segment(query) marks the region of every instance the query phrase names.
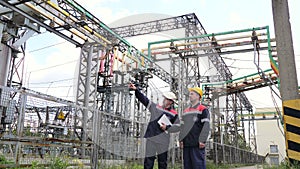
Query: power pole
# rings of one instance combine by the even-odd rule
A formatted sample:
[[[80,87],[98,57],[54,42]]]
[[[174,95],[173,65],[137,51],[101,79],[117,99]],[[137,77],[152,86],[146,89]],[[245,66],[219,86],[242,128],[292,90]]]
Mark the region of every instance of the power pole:
[[[288,4],[288,0],[272,0],[272,5],[273,17],[275,32],[277,50],[279,69],[280,87],[280,91],[283,105],[284,125],[286,145],[286,149],[287,155],[291,163],[295,163],[300,162],[300,100],[298,88],[297,76],[295,64],[295,59],[293,45],[289,13]]]

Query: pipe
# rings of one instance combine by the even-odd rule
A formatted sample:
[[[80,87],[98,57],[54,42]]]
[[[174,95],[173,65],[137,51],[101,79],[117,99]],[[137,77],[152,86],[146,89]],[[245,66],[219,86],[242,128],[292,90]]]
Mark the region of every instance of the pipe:
[[[247,29],[231,31],[216,33],[209,34],[205,34],[198,36],[194,36],[182,38],[178,38],[166,40],[164,40],[153,42],[152,42],[147,43],[151,45],[156,44],[170,42],[172,42],[184,40],[196,39],[201,38],[215,36],[230,34],[245,32],[247,32],[256,30],[260,30],[267,29],[265,28],[269,26],[265,26],[263,27],[251,28]]]
[[[61,13],[72,20],[72,21],[77,22],[79,21],[74,17],[71,15],[66,11],[62,9],[58,6],[50,1],[47,1],[48,6],[49,5],[57,11]],[[96,32],[94,32],[91,28],[86,25],[82,27],[90,33],[93,34],[103,40],[109,44],[113,44],[105,38],[101,36],[101,35]],[[84,11],[82,7],[73,4],[72,6],[78,8],[82,11],[82,10]],[[44,13],[42,14],[47,15],[46,17],[51,20],[54,19],[48,15]],[[101,42],[97,42],[106,47],[107,47],[107,45]],[[126,41],[126,43],[124,43],[132,48],[132,46]],[[89,16],[94,19],[95,18],[90,16],[93,16],[86,13],[83,13],[88,15],[86,16]],[[63,26],[63,24],[61,23],[58,25]],[[76,35],[78,35],[78,34],[71,31],[73,33]],[[118,35],[113,32],[114,36]],[[57,22],[59,21],[56,21],[57,25],[58,24]],[[38,12],[42,13],[41,11]],[[133,47],[135,50],[136,48]],[[138,52],[139,54],[141,53],[139,52]],[[39,9],[34,9],[37,10]],[[50,10],[49,12],[51,12]],[[85,38],[84,40],[86,40]],[[144,63],[143,65],[145,65]]]
[[[238,33],[245,32],[253,31],[258,30],[262,30],[267,28],[269,26],[265,26],[263,27],[259,27],[246,29],[240,30],[231,31],[216,33],[209,34],[205,34],[198,36],[194,36],[182,38],[178,38],[166,40],[164,40],[153,42],[148,42],[148,58],[152,57],[151,56],[150,53],[151,55],[151,45],[163,43],[179,41],[186,40],[202,38],[214,36],[223,35]]]
[[[60,37],[65,39],[67,40],[78,47],[80,47],[83,45],[69,37],[58,31],[57,31],[48,25],[36,18],[28,14],[22,10],[5,1],[0,1],[0,4],[15,11],[20,14],[32,21],[35,22],[43,27],[48,31],[52,32]]]
[[[79,21],[75,18],[76,17],[71,16],[68,12],[62,9],[58,6],[52,2],[50,1],[46,1],[46,3],[52,7],[57,11],[61,13],[71,19],[72,21],[77,22]],[[92,34],[93,34],[104,41],[109,44],[113,44],[112,43],[102,36],[96,32],[93,31],[89,26],[85,25],[84,27],[83,25],[83,28]]]
[[[260,79],[262,78],[258,75],[254,75],[256,76],[250,77],[248,79],[250,80]],[[247,80],[247,78],[246,77],[243,81],[242,79],[239,81],[233,82],[236,83],[242,83],[249,82],[244,80]],[[274,75],[277,75],[273,72],[269,73],[271,74],[268,74],[272,80],[273,77],[274,79]]]
[[[279,69],[278,65],[274,59],[272,55],[271,41],[270,38],[269,26],[266,27],[267,31],[268,45],[269,60],[270,58],[271,67],[278,76],[279,76]]]
[[[71,15],[66,11],[62,9],[58,6],[50,1],[47,1],[47,4],[54,8],[57,11],[63,14],[72,20],[72,21],[77,22],[79,21],[74,17]],[[71,5],[77,9],[79,9],[81,11],[88,17],[94,21],[95,21],[95,18],[94,16],[89,13],[85,12],[84,8],[80,7],[80,6],[73,3],[74,2],[67,1],[72,4],[69,5]],[[86,25],[85,24],[84,28],[92,34],[100,38],[109,44],[113,44],[105,38],[101,36],[101,35],[96,32],[94,32],[91,28]],[[110,29],[104,24],[101,24],[103,22],[99,21],[97,21],[95,22],[99,22],[101,26],[104,26],[105,29],[108,30]],[[125,39],[125,44],[132,48],[132,47]],[[111,31],[108,31],[111,33],[115,35],[116,36],[120,36],[115,33]],[[107,45],[100,42],[100,44],[106,47]],[[137,62],[138,62],[137,59],[133,59]],[[145,66],[144,62],[142,65],[143,66]],[[120,61],[119,57],[118,60]],[[125,63],[126,65],[126,62]]]
[[[252,37],[252,35],[245,35],[241,36],[231,37],[218,39],[217,41],[210,41],[212,40],[206,41],[198,41],[183,43],[173,45],[176,47],[190,45],[204,44],[206,43],[219,42],[231,40],[237,39],[244,38]],[[151,48],[151,50],[159,49],[170,48],[170,45],[165,46],[155,47]],[[261,33],[257,34],[257,36],[264,36],[268,34],[265,33]],[[144,49],[142,50],[146,50],[148,49]]]
[[[84,14],[90,19],[92,20],[114,36],[129,47],[132,48],[134,48],[137,52],[137,54],[143,57],[152,62],[152,60],[148,57],[146,56],[133,46],[126,40],[119,35],[113,31],[107,26],[97,18],[95,17],[89,12],[82,7],[76,2],[72,0],[64,0],[68,3],[75,8],[80,11]]]
[[[244,42],[227,43],[216,46],[205,46],[195,47],[189,48],[179,49],[176,51],[172,51],[170,50],[166,51],[152,52],[151,54],[155,55],[156,54],[165,54],[180,52],[189,51],[194,49],[201,50],[215,49],[217,48],[219,49],[227,47],[233,47],[247,45],[251,45],[252,43],[252,41],[242,41]],[[268,40],[267,39],[263,39],[258,41],[260,43],[267,43]],[[274,39],[272,39],[272,42],[276,40]]]
[[[259,75],[259,73],[255,73],[251,74],[244,76],[234,79],[225,81],[226,82],[212,83],[204,83],[202,86],[206,85],[211,86],[218,85],[222,85],[234,82],[235,81],[243,79],[253,77],[251,76]],[[262,71],[265,72],[265,73],[271,71],[272,71],[272,69],[269,69]]]
[[[246,38],[252,37],[252,35],[245,35],[243,36],[239,36],[224,38],[219,39],[216,41],[202,41],[198,42],[200,41],[193,42],[189,42],[180,44],[176,44],[175,46],[182,46],[191,45],[202,44],[215,42],[219,42],[231,40],[237,39]],[[267,35],[264,33],[260,33],[260,34],[257,35],[259,36]],[[236,43],[238,43],[237,41]]]
[[[54,22],[60,26],[64,26],[64,24],[56,20],[56,19],[40,10],[41,9],[38,9],[32,4],[28,2],[26,2],[25,5],[35,11],[39,13],[50,20]],[[70,29],[69,31],[83,40],[86,41],[87,39],[86,37],[82,36],[80,32],[77,32],[77,30],[72,30]]]
[[[239,81],[240,82],[234,82],[233,86],[234,85],[236,85],[232,88],[235,89],[245,87],[252,85],[250,84],[254,85],[252,84],[257,84],[265,81],[259,77],[255,77],[257,78],[253,78],[253,82],[250,82],[247,84],[244,83]],[[270,78],[272,79],[270,80],[273,80],[278,79],[276,78],[278,77],[274,76]],[[249,83],[250,85],[248,85]]]

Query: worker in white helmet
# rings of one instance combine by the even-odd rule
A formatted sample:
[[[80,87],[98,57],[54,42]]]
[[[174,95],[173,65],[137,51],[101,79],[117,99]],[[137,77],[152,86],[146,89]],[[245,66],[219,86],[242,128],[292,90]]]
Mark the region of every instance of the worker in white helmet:
[[[167,169],[167,160],[168,152],[170,137],[169,132],[164,132],[171,128],[172,124],[179,123],[178,114],[174,108],[174,104],[176,99],[176,95],[172,92],[163,93],[164,100],[161,106],[151,101],[143,94],[140,91],[134,84],[130,83],[129,88],[135,91],[135,95],[138,100],[146,107],[147,107],[151,114],[150,118],[150,122],[149,122],[145,133],[144,138],[146,138],[146,149],[144,161],[144,169],[153,169],[155,159],[157,154],[158,164],[158,169]],[[169,120],[170,124],[164,124],[161,119],[166,117]]]

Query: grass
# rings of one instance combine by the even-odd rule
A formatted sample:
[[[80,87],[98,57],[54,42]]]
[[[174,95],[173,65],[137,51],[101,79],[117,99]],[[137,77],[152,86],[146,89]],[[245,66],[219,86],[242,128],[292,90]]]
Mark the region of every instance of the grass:
[[[300,165],[298,164],[296,164],[290,165],[285,162],[283,162],[278,166],[273,166],[265,165],[264,164],[263,169],[300,169]]]
[[[5,156],[4,155],[0,155],[0,164],[14,164],[14,162],[12,161],[7,160]]]
[[[133,164],[128,164],[116,166],[114,166],[103,168],[104,169],[143,169],[143,165],[142,164],[138,164],[132,163]],[[235,167],[240,166],[242,165],[216,165],[210,162],[207,162],[207,167],[205,168],[210,169],[229,169]],[[178,163],[173,166],[169,163],[168,165],[168,169],[182,169],[182,164]],[[157,161],[156,163],[155,161],[154,169],[158,169]]]
[[[69,157],[65,156],[61,157],[53,157],[50,163],[47,167],[40,165],[37,161],[33,161],[31,165],[32,166],[27,167],[17,168],[14,169],[66,169],[69,167],[69,163],[71,160]],[[130,162],[130,163],[123,164],[111,166],[100,166],[101,164],[100,165],[99,163],[99,168],[104,169],[143,169],[143,165],[134,162]],[[234,164],[230,165],[228,164],[219,164],[217,165],[210,161],[207,161],[207,169],[228,169],[240,167],[245,165],[238,164]],[[300,165],[295,164],[291,166],[286,163],[281,163],[279,166],[275,166],[263,165],[263,169],[300,169]],[[12,161],[7,160],[4,155],[0,155],[0,164],[8,165],[12,165],[15,163]],[[174,166],[169,163],[168,164],[168,169],[182,169],[182,164],[177,162]],[[83,169],[84,167],[85,166],[81,163],[79,161],[76,165],[71,168]],[[155,161],[154,169],[158,169],[157,161],[156,163]],[[72,159],[75,160],[76,162],[76,159]]]

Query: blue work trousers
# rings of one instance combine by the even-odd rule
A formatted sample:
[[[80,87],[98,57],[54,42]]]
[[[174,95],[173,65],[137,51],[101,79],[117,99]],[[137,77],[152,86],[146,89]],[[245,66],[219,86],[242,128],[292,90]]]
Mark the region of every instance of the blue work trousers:
[[[158,162],[158,169],[167,169],[167,163],[168,151],[168,147],[169,145],[162,144],[158,143],[148,140],[146,140],[146,156],[144,160],[144,169],[153,169],[155,159],[157,154]]]
[[[184,169],[206,169],[206,161],[205,152],[205,148],[201,149],[198,147],[184,147],[183,151]]]

